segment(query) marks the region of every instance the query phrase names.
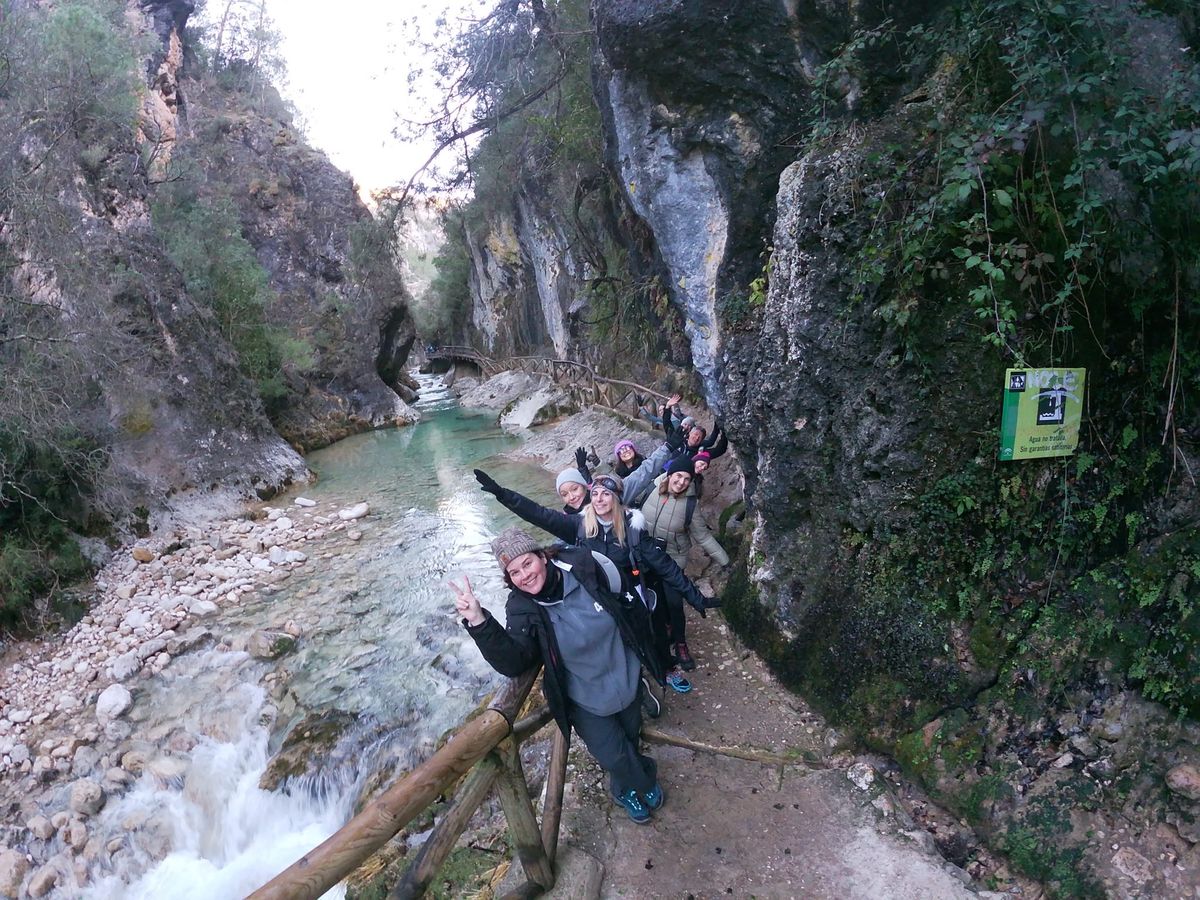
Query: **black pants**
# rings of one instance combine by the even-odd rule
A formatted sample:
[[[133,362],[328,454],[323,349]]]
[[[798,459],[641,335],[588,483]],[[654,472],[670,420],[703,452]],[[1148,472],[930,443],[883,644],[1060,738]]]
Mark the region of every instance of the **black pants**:
[[[638,694],[629,706],[617,713],[606,716],[598,716],[572,703],[570,713],[573,726],[599,764],[610,775],[610,789],[614,796],[620,796],[631,790],[644,794],[652,789],[657,780],[656,764],[653,759],[639,752],[638,745],[641,728],[641,686]]]
[[[669,671],[676,663],[674,645],[685,640],[686,619],[683,607],[684,603],[683,597],[660,579],[655,579],[652,585],[658,597],[658,603],[651,617],[655,646],[665,670]]]

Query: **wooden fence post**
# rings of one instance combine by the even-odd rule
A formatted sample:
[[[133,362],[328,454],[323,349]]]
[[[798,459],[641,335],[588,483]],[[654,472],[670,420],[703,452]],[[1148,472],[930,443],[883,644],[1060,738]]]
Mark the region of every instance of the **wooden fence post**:
[[[542,842],[542,835],[528,793],[528,785],[523,772],[518,747],[511,741],[507,741],[497,750],[501,767],[497,781],[497,791],[518,855],[527,878],[547,889],[553,886],[555,879],[554,871]]]

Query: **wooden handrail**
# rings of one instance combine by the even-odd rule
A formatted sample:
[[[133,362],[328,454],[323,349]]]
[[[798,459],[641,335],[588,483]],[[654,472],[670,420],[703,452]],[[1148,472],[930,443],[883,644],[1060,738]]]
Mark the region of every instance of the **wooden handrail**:
[[[512,732],[513,724],[537,676],[537,670],[532,670],[517,679],[510,679],[497,693],[487,709],[458,729],[449,741],[431,757],[403,777],[321,844],[250,895],[251,900],[296,900],[319,897],[343,879],[394,836],[444,791],[496,748]],[[541,881],[540,872],[527,874]]]

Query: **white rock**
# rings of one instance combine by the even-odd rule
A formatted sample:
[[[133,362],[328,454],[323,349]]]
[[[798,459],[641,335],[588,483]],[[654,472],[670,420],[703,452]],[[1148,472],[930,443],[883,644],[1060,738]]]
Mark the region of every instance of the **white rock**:
[[[283,547],[275,546],[269,550],[268,558],[273,565],[280,565],[287,562],[287,552]]]
[[[297,497],[294,502],[296,506],[308,508],[315,507],[317,502],[308,498],[302,497]]]
[[[129,651],[114,658],[110,664],[110,670],[114,679],[118,681],[125,681],[140,669],[140,660],[135,652]]]
[[[29,721],[33,716],[33,712],[28,709],[20,709],[11,711],[7,714],[7,718],[13,723],[18,724],[23,724]]]
[[[17,743],[8,751],[8,755],[13,764],[18,766],[30,759],[30,752],[27,746],[22,743]]]
[[[122,622],[120,627],[134,630],[147,626],[150,622],[150,618],[148,614],[142,610],[135,609],[126,614]]]
[[[285,556],[286,562],[291,563],[303,562],[307,561],[307,555],[301,551],[295,550],[287,550]]]
[[[189,603],[187,609],[189,613],[194,616],[203,618],[217,613],[218,609],[217,604],[209,600],[195,599]]]
[[[876,774],[874,769],[869,765],[861,762],[851,765],[847,771],[847,778],[861,790],[868,791],[875,780]]]
[[[276,521],[284,515],[284,509],[271,509],[267,516],[268,521]]]
[[[338,517],[344,521],[348,521],[358,519],[366,516],[369,512],[370,508],[368,503],[364,502],[359,503],[346,509],[339,510]]]
[[[132,704],[132,697],[129,691],[120,684],[112,684],[101,693],[96,704],[97,718],[103,723],[118,718],[126,712]]]
[[[275,528],[281,530],[289,529],[293,527],[293,523],[291,519],[285,516],[281,516],[275,523]]]
[[[123,600],[128,600],[133,596],[135,588],[131,585],[126,584],[118,587],[115,592],[117,597]]]
[[[196,584],[183,585],[178,589],[180,594],[191,597],[198,595],[203,589],[202,585]]]

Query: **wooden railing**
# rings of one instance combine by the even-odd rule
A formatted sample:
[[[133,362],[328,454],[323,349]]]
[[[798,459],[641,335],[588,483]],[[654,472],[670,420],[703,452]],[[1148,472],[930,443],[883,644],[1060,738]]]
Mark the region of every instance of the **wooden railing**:
[[[520,745],[552,720],[545,703],[518,719],[537,675],[536,670],[507,682],[480,714],[464,723],[441,749],[386,790],[333,835],[252,894],[250,900],[293,900],[319,897],[360,866],[466,774],[453,800],[389,896],[393,898],[421,898],[448,856],[471,817],[495,788],[527,880],[505,898],[533,897],[553,886],[569,741],[556,727],[551,753],[541,825],[535,816],[520,758]]]
[[[546,375],[568,392],[577,405],[583,407],[596,405],[637,417],[639,412],[638,396],[666,401],[667,395],[638,383],[604,377],[586,364],[564,359],[528,356],[517,356],[495,359],[485,356],[472,347],[456,346],[444,346],[427,353],[427,358],[435,358],[470,361],[478,365],[485,375],[491,376],[505,370],[517,370]]]

